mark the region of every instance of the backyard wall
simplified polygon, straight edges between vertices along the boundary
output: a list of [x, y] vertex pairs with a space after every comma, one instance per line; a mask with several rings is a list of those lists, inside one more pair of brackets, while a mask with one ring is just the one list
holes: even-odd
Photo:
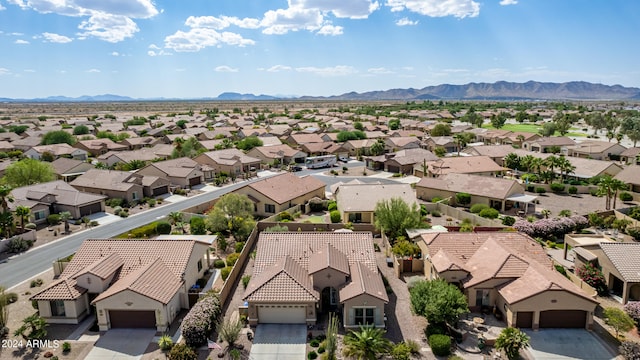
[[243, 274], [244, 268], [246, 265], [251, 252], [256, 244], [259, 232], [257, 228], [254, 228], [247, 240], [243, 249], [242, 250], [238, 259], [234, 265], [228, 277], [224, 283], [220, 291], [219, 295], [222, 306], [224, 308], [229, 297], [233, 295], [234, 287], [239, 284], [238, 278]]
[[502, 227], [501, 221], [484, 218], [470, 212], [447, 205], [443, 203], [425, 203], [424, 205], [426, 209], [430, 212], [436, 210], [440, 212], [443, 217], [451, 217], [458, 220], [462, 221], [465, 219], [470, 219], [473, 224], [478, 224], [479, 226], [494, 227]]

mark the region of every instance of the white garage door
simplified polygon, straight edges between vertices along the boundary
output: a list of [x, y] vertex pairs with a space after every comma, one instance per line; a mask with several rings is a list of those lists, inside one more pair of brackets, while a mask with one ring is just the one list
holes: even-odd
[[306, 323], [306, 319], [305, 306], [297, 305], [258, 305], [258, 319], [259, 323], [291, 324], [302, 324]]

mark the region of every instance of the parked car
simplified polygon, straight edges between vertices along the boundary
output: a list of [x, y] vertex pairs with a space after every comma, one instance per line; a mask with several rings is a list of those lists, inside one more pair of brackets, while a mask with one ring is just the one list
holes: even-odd
[[290, 171], [295, 172], [301, 171], [304, 169], [300, 166], [296, 165], [290, 167]]
[[349, 162], [350, 160], [350, 158], [346, 156], [339, 156], [339, 160], [343, 162]]

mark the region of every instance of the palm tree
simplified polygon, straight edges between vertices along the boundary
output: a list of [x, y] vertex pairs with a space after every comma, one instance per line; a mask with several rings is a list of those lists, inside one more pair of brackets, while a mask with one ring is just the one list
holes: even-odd
[[520, 165], [524, 167], [525, 168], [527, 172], [531, 172], [532, 167], [535, 157], [531, 155], [524, 155], [526, 156], [520, 157]]
[[24, 230], [25, 219], [29, 218], [31, 214], [30, 208], [26, 206], [20, 205], [18, 206], [17, 206], [15, 210], [15, 214], [20, 218], [21, 228], [24, 232]]
[[513, 153], [509, 153], [504, 157], [503, 162], [505, 167], [516, 170], [520, 167], [521, 167], [520, 160], [519, 156], [517, 154]]
[[11, 235], [12, 229], [14, 226], [14, 220], [13, 215], [11, 212], [7, 211], [8, 212], [1, 212], [0, 215], [0, 227], [4, 233], [4, 234], [8, 239]]
[[610, 211], [611, 207], [611, 200], [615, 191], [616, 193], [615, 187], [620, 186], [615, 183], [613, 178], [609, 175], [604, 175], [600, 180], [597, 185], [598, 185], [598, 195], [605, 196], [606, 201], [605, 204], [605, 209]]
[[565, 177], [574, 172], [576, 168], [566, 157], [562, 156], [559, 157], [558, 165], [561, 175], [561, 181], [564, 182]]
[[546, 220], [551, 215], [551, 211], [548, 209], [543, 209], [541, 212], [541, 213], [545, 218]]
[[60, 220], [64, 221], [65, 227], [65, 233], [69, 233], [69, 221], [71, 218], [72, 217], [70, 212], [66, 211], [59, 213], [60, 217]]
[[372, 360], [377, 359], [378, 355], [381, 354], [388, 353], [391, 348], [391, 342], [383, 336], [386, 331], [370, 326], [360, 326], [360, 330], [350, 332], [345, 336], [343, 342], [344, 342], [343, 355], [348, 358], [354, 358], [360, 360]]
[[169, 219], [171, 224], [177, 227], [179, 223], [181, 228], [181, 229], [184, 234], [184, 229], [182, 228], [183, 214], [182, 212], [177, 211], [175, 212], [171, 212], [167, 215]]
[[534, 173], [539, 174], [543, 165], [544, 160], [541, 158], [533, 157], [535, 158], [531, 159], [530, 166], [531, 169]]
[[11, 191], [13, 190], [10, 186], [6, 185], [0, 185], [0, 207], [4, 213], [8, 211], [8, 203], [10, 203], [14, 202], [14, 199], [12, 195], [11, 197]]
[[123, 170], [128, 171], [137, 170], [142, 168], [146, 166], [148, 164], [143, 160], [138, 159], [134, 159], [124, 164], [126, 165], [123, 166]]
[[558, 156], [552, 155], [543, 160], [543, 165], [545, 165], [548, 169], [551, 175], [551, 180], [552, 182], [555, 177], [555, 168], [560, 166], [562, 164], [562, 160]]
[[456, 143], [458, 157], [460, 154], [460, 152], [462, 148], [466, 147], [467, 144], [472, 141], [473, 134], [469, 133], [459, 133], [455, 135], [454, 134], [453, 138], [455, 145]]
[[618, 196], [618, 192], [622, 190], [623, 191], [628, 189], [628, 187], [626, 183], [620, 180], [614, 178], [611, 183], [613, 192], [612, 198], [613, 196], [613, 209], [617, 208], [616, 207], [616, 203]]
[[495, 348], [499, 350], [504, 350], [509, 360], [518, 358], [520, 350], [529, 347], [529, 337], [523, 332], [516, 328], [510, 327], [504, 329], [496, 340], [495, 344]]

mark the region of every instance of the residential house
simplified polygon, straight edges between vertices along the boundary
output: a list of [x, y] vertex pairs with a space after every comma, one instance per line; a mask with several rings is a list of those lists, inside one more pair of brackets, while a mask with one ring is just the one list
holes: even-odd
[[179, 158], [151, 163], [136, 172], [138, 174], [148, 176], [155, 176], [169, 180], [172, 187], [187, 188], [201, 184], [204, 180], [204, 175], [200, 164], [191, 159], [186, 157]]
[[400, 198], [411, 207], [417, 204], [416, 195], [410, 184], [340, 184], [335, 191], [334, 196], [343, 221], [348, 221], [354, 223], [362, 223], [375, 224], [375, 218], [374, 213], [377, 204], [381, 201], [388, 201], [393, 198]]
[[621, 154], [620, 152], [620, 162], [624, 164], [627, 164], [640, 165], [640, 147], [630, 147], [622, 152]]
[[572, 282], [554, 269], [552, 262], [541, 245], [525, 234], [514, 232], [482, 232], [478, 233], [437, 233], [423, 234], [417, 244], [422, 250], [424, 262], [425, 276], [429, 279], [443, 279], [460, 287], [467, 298], [471, 311], [479, 311], [483, 308], [502, 314], [508, 326], [523, 328], [593, 328], [593, 313], [599, 303]]
[[411, 149], [416, 149], [421, 147], [421, 140], [416, 137], [387, 137], [384, 141], [385, 145], [385, 149], [391, 152], [402, 150]]
[[266, 126], [266, 128], [270, 134], [276, 137], [284, 137], [289, 136], [292, 130], [291, 126], [284, 124], [270, 124]]
[[299, 177], [291, 173], [283, 173], [283, 174], [263, 179], [259, 181], [251, 183], [234, 191], [234, 193], [243, 194], [247, 196], [255, 205], [255, 214], [259, 216], [270, 216], [279, 213], [296, 205], [306, 204], [312, 198], [325, 199], [325, 184], [321, 181], [311, 176]]
[[11, 143], [7, 141], [0, 141], [0, 152], [2, 152], [6, 153], [12, 151], [13, 151], [16, 149], [14, 145]]
[[15, 150], [19, 150], [25, 152], [30, 149], [39, 145], [41, 144], [42, 138], [38, 136], [27, 136], [27, 137], [16, 140], [11, 142], [11, 143], [15, 149]]
[[631, 191], [638, 193], [640, 193], [640, 165], [632, 165], [626, 167], [619, 172], [615, 175], [615, 179], [617, 179], [629, 185]]
[[263, 232], [259, 236], [251, 281], [245, 291], [243, 299], [248, 305], [248, 320], [251, 325], [267, 323], [302, 324], [313, 325], [323, 315], [333, 311], [342, 315], [341, 322], [346, 329], [353, 329], [365, 324], [381, 328], [385, 327], [385, 306], [389, 301], [382, 279], [377, 267], [372, 235], [368, 232], [297, 232], [267, 233]]
[[453, 136], [437, 136], [433, 137], [428, 137], [423, 140], [423, 147], [433, 152], [434, 152], [436, 148], [444, 148], [447, 153], [452, 153], [457, 151], [458, 147], [455, 142]]
[[529, 195], [525, 195], [524, 187], [516, 180], [501, 178], [494, 178], [481, 175], [449, 173], [436, 178], [424, 177], [415, 185], [416, 194], [417, 198], [428, 201], [434, 198], [447, 199], [450, 205], [465, 205], [463, 204], [457, 204], [456, 193], [467, 193], [471, 195], [471, 202], [467, 205], [484, 204], [504, 212], [513, 208], [522, 209], [523, 213], [531, 213], [535, 212], [535, 202], [537, 196]]
[[136, 150], [147, 147], [151, 147], [157, 144], [159, 144], [162, 142], [157, 138], [150, 136], [143, 136], [141, 137], [133, 137], [122, 140], [119, 144], [127, 146], [127, 150]]
[[30, 207], [32, 216], [29, 221], [38, 224], [46, 222], [47, 217], [52, 214], [58, 214], [62, 212], [69, 212], [72, 219], [77, 219], [100, 212], [104, 212], [105, 208], [105, 196], [80, 191], [62, 180], [58, 180], [50, 182], [16, 188], [12, 190], [11, 195], [15, 201], [9, 203], [9, 208], [13, 210], [20, 205]]
[[128, 163], [134, 160], [136, 160], [148, 162], [168, 159], [171, 155], [174, 149], [172, 145], [166, 144], [158, 144], [152, 147], [144, 147], [137, 150], [127, 151], [109, 152], [96, 158], [100, 161], [110, 167], [111, 167], [119, 163]]
[[264, 146], [256, 147], [247, 152], [247, 155], [251, 157], [260, 159], [263, 164], [281, 164], [300, 163], [304, 163], [307, 154], [305, 152], [291, 148], [289, 145], [283, 144], [282, 145]]
[[393, 153], [389, 153], [378, 156], [372, 156], [365, 159], [367, 167], [376, 170], [381, 169], [389, 172], [405, 174], [414, 174], [414, 168], [418, 168], [428, 162], [437, 161], [439, 158], [430, 151], [420, 148], [416, 148], [414, 149], [410, 149], [398, 151]]
[[85, 161], [78, 160], [74, 159], [64, 158], [59, 158], [50, 163], [58, 179], [63, 180], [66, 182], [69, 182], [73, 180], [77, 177], [83, 174], [89, 170], [95, 168], [92, 164]]
[[473, 156], [487, 156], [489, 157], [500, 166], [504, 166], [503, 160], [505, 156], [509, 154], [514, 152], [513, 146], [509, 145], [481, 145], [477, 146], [470, 146], [461, 151], [461, 153], [466, 154]]
[[76, 148], [75, 148], [63, 142], [62, 144], [44, 145], [35, 146], [24, 152], [24, 156], [34, 159], [38, 160], [42, 159], [43, 154], [47, 153], [51, 155], [55, 159], [62, 157], [66, 157], [75, 159], [80, 160], [86, 160], [88, 157], [88, 151]]
[[92, 169], [70, 183], [72, 186], [81, 191], [94, 193], [108, 196], [110, 198], [120, 198], [132, 203], [140, 200], [144, 197], [154, 197], [168, 193], [170, 183], [168, 180], [154, 176], [145, 176], [135, 173], [123, 171]]
[[[488, 176], [497, 176], [502, 174], [506, 169], [499, 165], [487, 156], [470, 156], [466, 157], [448, 157], [442, 158], [427, 164], [427, 172], [426, 176], [435, 177], [450, 173], [469, 174], [474, 174]], [[421, 175], [422, 169], [416, 169], [416, 174]]]
[[260, 167], [261, 160], [244, 154], [241, 150], [235, 149], [227, 149], [223, 150], [211, 151], [199, 155], [193, 160], [200, 164], [208, 166], [211, 170], [211, 173], [204, 173], [205, 181], [208, 181], [214, 178], [216, 174], [223, 172], [231, 175], [232, 176], [240, 176], [243, 174], [254, 174]]
[[336, 155], [340, 156], [348, 153], [348, 151], [344, 150], [341, 145], [330, 141], [327, 141], [319, 143], [306, 143], [301, 145], [299, 148], [310, 156], [331, 155]]
[[324, 141], [319, 134], [311, 133], [296, 133], [288, 136], [286, 140], [287, 143], [292, 144], [299, 146], [303, 144], [310, 143], [323, 143]]
[[39, 315], [49, 323], [77, 324], [92, 311], [91, 305], [95, 306], [97, 322], [101, 332], [114, 328], [151, 328], [164, 333], [182, 309], [189, 309], [188, 291], [204, 274], [208, 267], [208, 255], [209, 243], [195, 240], [105, 239], [89, 239], [84, 241], [58, 279], [33, 295], [30, 300], [37, 302]]
[[[568, 178], [583, 180], [587, 180], [593, 177], [607, 175], [614, 176], [622, 170], [621, 166], [615, 163], [608, 161], [590, 159], [574, 157], [565, 157], [576, 169], [572, 172], [564, 175]], [[530, 155], [539, 158], [545, 159], [553, 154], [546, 153], [535, 153], [519, 149], [514, 149], [514, 153], [520, 157]], [[558, 169], [553, 170], [560, 176], [560, 170]]]
[[587, 141], [583, 141], [568, 147], [568, 156], [569, 156], [600, 160], [619, 160], [620, 156], [626, 149], [624, 146], [614, 142], [614, 143], [602, 141], [589, 140]]
[[577, 143], [568, 137], [561, 136], [559, 137], [542, 137], [527, 141], [522, 142], [522, 148], [529, 151], [533, 152], [542, 153], [548, 153], [555, 148], [559, 148], [561, 153], [567, 155], [568, 153], [568, 147], [573, 146]]
[[360, 140], [351, 140], [344, 142], [342, 146], [344, 150], [348, 152], [349, 156], [358, 156], [369, 155], [371, 146], [378, 141], [374, 139], [362, 139]]
[[87, 151], [91, 156], [96, 157], [100, 155], [104, 154], [110, 151], [121, 151], [128, 150], [128, 146], [123, 144], [118, 144], [107, 138], [99, 138], [101, 139], [85, 140], [79, 141], [74, 144], [74, 147]]

